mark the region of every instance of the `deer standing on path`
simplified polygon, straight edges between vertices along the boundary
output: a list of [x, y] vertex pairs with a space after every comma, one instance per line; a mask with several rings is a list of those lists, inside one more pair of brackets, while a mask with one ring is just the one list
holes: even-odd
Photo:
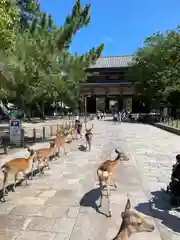
[[112, 179], [114, 187], [117, 188], [117, 186], [115, 182], [115, 173], [117, 166], [119, 160], [129, 160], [124, 154], [116, 149], [115, 150], [116, 154], [117, 152], [117, 157], [113, 160], [107, 160], [99, 166], [97, 170], [97, 174], [99, 182], [100, 188], [100, 202], [99, 206], [100, 208], [102, 204], [103, 194], [104, 196], [103, 191], [106, 185], [107, 189], [107, 194], [106, 196], [108, 200], [108, 209], [109, 215], [107, 216], [111, 217], [112, 216], [110, 204], [110, 185], [111, 179]]
[[130, 236], [134, 233], [143, 232], [152, 232], [154, 229], [154, 225], [148, 222], [142, 214], [137, 211], [133, 209], [131, 209], [131, 204], [129, 199], [128, 199], [126, 204], [124, 212], [121, 213], [122, 221], [120, 228], [117, 234], [113, 240], [128, 240]]
[[67, 154], [65, 146], [66, 142], [66, 139], [69, 133], [69, 131], [61, 131], [63, 132], [59, 132], [58, 135], [57, 133], [55, 138], [54, 141], [55, 145], [58, 152], [59, 154], [60, 152], [60, 151], [61, 146], [64, 150], [64, 154], [66, 155]]
[[34, 164], [37, 160], [38, 164], [38, 166], [37, 166], [39, 170], [39, 174], [40, 172], [40, 165], [42, 161], [44, 164], [43, 169], [42, 167], [42, 172], [40, 173], [44, 173], [44, 169], [47, 165], [49, 170], [50, 168], [49, 157], [54, 154], [55, 144], [54, 140], [53, 142], [52, 140], [49, 144], [51, 145], [48, 147], [39, 149], [35, 151], [36, 155], [34, 160], [33, 163], [33, 167], [34, 169]]
[[[17, 183], [17, 178], [19, 173], [22, 172], [26, 181], [26, 186], [27, 184], [27, 176], [26, 171], [30, 166], [31, 159], [33, 161], [35, 155], [35, 151], [31, 149], [28, 148], [28, 150], [30, 154], [28, 158], [16, 158], [9, 161], [2, 165], [1, 168], [2, 171], [4, 176], [3, 181], [3, 196], [2, 200], [5, 202], [6, 201], [5, 197], [7, 192], [6, 185], [7, 185], [8, 177], [9, 173], [14, 173], [14, 178], [13, 191], [15, 191], [16, 181]], [[32, 176], [33, 172], [32, 174], [31, 172], [31, 178]]]
[[92, 127], [88, 129], [87, 128], [86, 123], [85, 126], [85, 136], [86, 144], [86, 148], [87, 150], [87, 145], [90, 152], [91, 150], [91, 146], [93, 135], [92, 131], [93, 127], [93, 123], [92, 126]]

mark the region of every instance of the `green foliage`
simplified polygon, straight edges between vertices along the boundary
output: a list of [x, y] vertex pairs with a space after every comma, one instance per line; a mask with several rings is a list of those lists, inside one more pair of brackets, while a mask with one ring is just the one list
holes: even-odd
[[79, 0], [77, 0], [72, 10], [72, 14], [66, 17], [64, 25], [59, 27], [55, 25], [51, 16], [41, 11], [38, 3], [34, 0], [19, 0], [18, 4], [20, 11], [20, 21], [16, 28], [16, 42], [13, 54], [7, 56], [7, 62], [3, 62], [4, 67], [2, 73], [4, 81], [2, 81], [1, 86], [0, 97], [7, 100], [13, 101], [25, 111], [33, 106], [36, 106], [43, 116], [44, 106], [46, 103], [50, 104], [56, 101], [62, 101], [71, 107], [77, 106], [79, 99], [80, 86], [87, 78], [86, 68], [100, 56], [102, 51], [103, 51], [104, 45], [102, 44], [96, 48], [91, 49], [82, 55], [77, 54], [73, 55], [68, 51], [68, 49], [74, 36], [80, 28], [87, 26], [90, 21], [90, 14], [89, 16], [90, 5], [86, 5], [83, 9]]
[[161, 103], [167, 103], [174, 93], [180, 97], [180, 28], [178, 27], [176, 31], [168, 31], [164, 33], [157, 33], [145, 39], [144, 47], [138, 49], [134, 58], [134, 61], [130, 70], [130, 77], [135, 83], [136, 88], [138, 95], [149, 103], [153, 104], [157, 106]]
[[0, 51], [2, 51], [6, 50], [10, 48], [12, 49], [14, 47], [15, 39], [15, 25], [18, 20], [19, 13], [18, 9], [15, 4], [12, 0], [1, 0], [0, 3]]

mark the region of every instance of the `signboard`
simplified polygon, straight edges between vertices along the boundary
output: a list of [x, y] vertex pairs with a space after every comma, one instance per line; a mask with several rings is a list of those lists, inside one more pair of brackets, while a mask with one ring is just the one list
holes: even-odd
[[13, 144], [20, 145], [21, 139], [21, 120], [17, 119], [11, 119], [9, 122], [9, 126], [10, 142]]

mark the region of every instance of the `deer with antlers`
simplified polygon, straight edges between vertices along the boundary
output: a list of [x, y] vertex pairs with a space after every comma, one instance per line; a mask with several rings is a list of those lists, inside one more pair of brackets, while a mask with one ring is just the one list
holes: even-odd
[[115, 150], [117, 157], [113, 160], [107, 160], [100, 165], [97, 170], [97, 174], [99, 182], [100, 188], [100, 202], [99, 206], [100, 208], [102, 204], [103, 194], [104, 196], [103, 191], [106, 185], [107, 189], [107, 194], [106, 196], [108, 200], [108, 210], [109, 214], [108, 217], [110, 217], [112, 216], [110, 204], [110, 185], [111, 179], [112, 179], [114, 187], [117, 188], [117, 186], [115, 182], [115, 173], [117, 166], [119, 160], [129, 160], [129, 158], [127, 157], [125, 157], [124, 153], [121, 152], [116, 149]]
[[[31, 165], [35, 155], [35, 151], [29, 148], [27, 148], [30, 154], [28, 158], [15, 158], [7, 162], [1, 166], [1, 170], [2, 170], [4, 176], [3, 179], [3, 196], [2, 200], [5, 202], [6, 201], [5, 197], [7, 192], [7, 187], [6, 187], [8, 179], [9, 172], [10, 173], [14, 173], [14, 178], [13, 191], [15, 191], [16, 181], [17, 183], [17, 178], [19, 173], [22, 172], [26, 181], [26, 186], [27, 184], [27, 176], [26, 172], [29, 168]], [[31, 178], [32, 176], [33, 172], [32, 174], [31, 172]]]
[[145, 216], [134, 209], [131, 208], [131, 204], [129, 199], [128, 199], [126, 204], [124, 212], [121, 213], [122, 221], [120, 228], [117, 234], [113, 240], [128, 240], [130, 236], [134, 233], [145, 232], [152, 232], [154, 229], [154, 225], [148, 222], [145, 218]]
[[86, 144], [86, 148], [87, 150], [87, 145], [90, 152], [91, 150], [91, 146], [93, 135], [92, 131], [93, 127], [93, 123], [91, 128], [87, 128], [86, 123], [85, 126], [85, 136]]

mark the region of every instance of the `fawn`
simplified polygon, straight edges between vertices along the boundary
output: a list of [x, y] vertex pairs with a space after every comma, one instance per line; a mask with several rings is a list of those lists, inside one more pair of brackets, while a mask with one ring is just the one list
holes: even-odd
[[115, 182], [115, 178], [114, 177], [117, 166], [118, 160], [128, 160], [127, 156], [126, 158], [124, 154], [116, 149], [115, 150], [116, 154], [117, 152], [117, 157], [113, 160], [107, 160], [100, 165], [97, 170], [97, 174], [100, 186], [100, 202], [99, 207], [101, 207], [102, 203], [103, 193], [104, 187], [107, 186], [107, 196], [106, 194], [108, 201], [108, 205], [109, 217], [113, 216], [112, 215], [110, 205], [110, 185], [111, 179], [113, 180], [113, 184], [116, 189], [117, 187], [117, 186]]
[[91, 145], [93, 136], [92, 131], [93, 127], [93, 123], [92, 126], [92, 127], [88, 129], [87, 128], [86, 123], [85, 126], [85, 133], [86, 147], [87, 150], [87, 144], [90, 152], [91, 150]]
[[[17, 177], [20, 172], [22, 172], [26, 181], [26, 186], [27, 184], [27, 177], [26, 170], [29, 168], [31, 160], [33, 161], [35, 155], [35, 151], [31, 149], [27, 148], [30, 154], [28, 158], [16, 158], [9, 161], [1, 166], [1, 170], [2, 170], [4, 176], [3, 181], [3, 196], [2, 200], [5, 202], [6, 201], [5, 196], [7, 192], [6, 186], [8, 179], [9, 172], [10, 173], [14, 173], [14, 178], [13, 191], [15, 191], [15, 186], [17, 181]], [[32, 174], [34, 173], [31, 173], [31, 180], [32, 178]]]
[[53, 142], [52, 140], [49, 144], [51, 145], [47, 148], [42, 148], [35, 151], [36, 152], [36, 156], [34, 161], [33, 162], [33, 166], [34, 168], [34, 164], [37, 160], [38, 164], [38, 166], [37, 166], [40, 174], [40, 167], [41, 162], [44, 162], [44, 166], [43, 166], [41, 174], [42, 173], [44, 173], [44, 167], [49, 166], [48, 167], [48, 169], [50, 169], [49, 158], [50, 156], [54, 154], [55, 144], [54, 140]]
[[129, 199], [128, 199], [126, 204], [124, 212], [121, 213], [122, 221], [120, 228], [117, 234], [113, 240], [128, 240], [130, 236], [134, 233], [143, 232], [152, 232], [154, 229], [154, 225], [149, 223], [148, 222], [145, 218], [145, 216], [137, 211], [131, 208], [131, 204]]

